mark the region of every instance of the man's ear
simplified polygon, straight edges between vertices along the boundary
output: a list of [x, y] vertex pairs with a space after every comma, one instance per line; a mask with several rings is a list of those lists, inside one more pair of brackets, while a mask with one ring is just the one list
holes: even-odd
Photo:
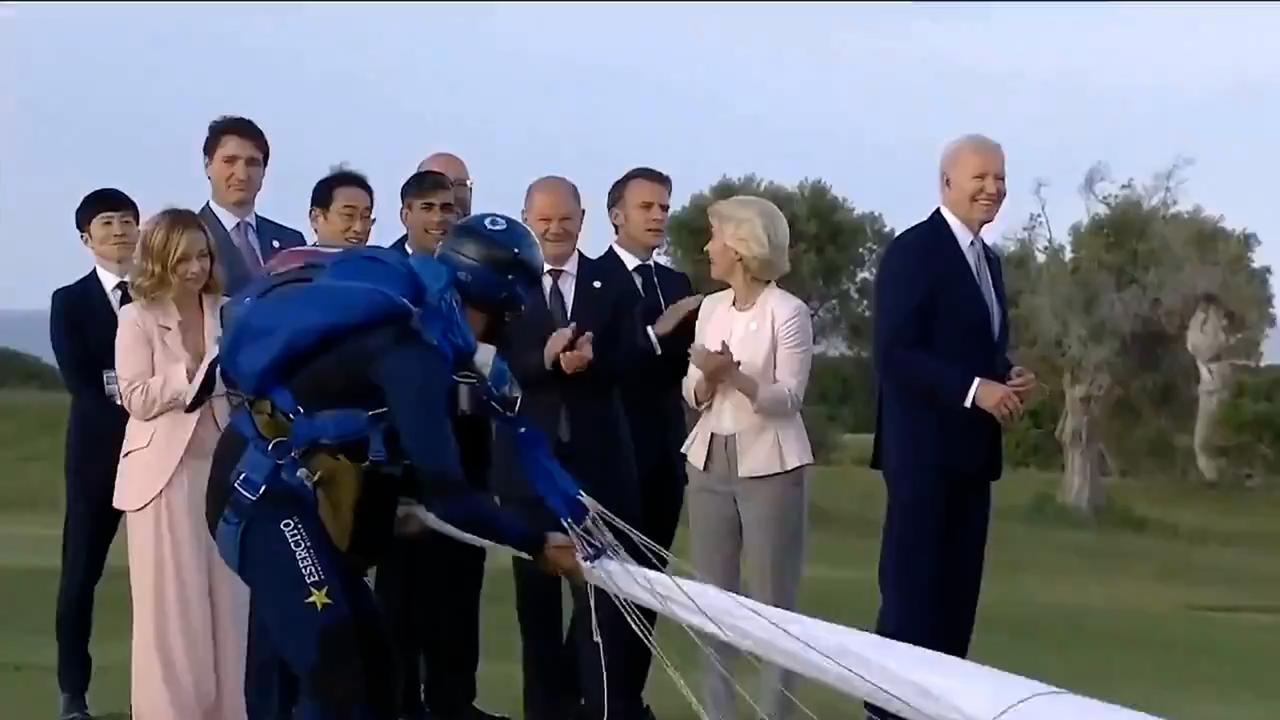
[[620, 208], [616, 207], [609, 210], [609, 218], [612, 224], [616, 227], [621, 226], [625, 218], [624, 214]]
[[312, 208], [309, 212], [309, 221], [313, 231], [317, 231], [318, 225], [323, 221], [324, 215], [324, 211], [318, 208]]
[[82, 242], [86, 247], [90, 247], [91, 238], [88, 232], [80, 232], [80, 238]]

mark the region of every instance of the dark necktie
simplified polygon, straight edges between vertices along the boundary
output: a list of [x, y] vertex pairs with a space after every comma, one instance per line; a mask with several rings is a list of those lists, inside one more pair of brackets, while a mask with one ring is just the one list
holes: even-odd
[[665, 310], [665, 305], [656, 282], [655, 269], [651, 263], [643, 263], [634, 268], [641, 281], [642, 303], [641, 302], [643, 322], [647, 325], [653, 325]]
[[132, 299], [129, 290], [127, 281], [121, 279], [114, 287], [120, 292], [119, 301], [119, 307], [122, 308], [131, 303]]
[[549, 269], [548, 273], [552, 281], [549, 293], [548, 306], [556, 329], [568, 326], [569, 321], [567, 305], [559, 283], [560, 278], [564, 273], [564, 269]]
[[[549, 269], [547, 272], [551, 279], [551, 286], [549, 292], [548, 306], [556, 329], [567, 327], [569, 323], [566, 302], [558, 281], [564, 273], [564, 269]], [[567, 443], [570, 438], [570, 430], [567, 410], [561, 397], [558, 418], [557, 436], [560, 441]]]

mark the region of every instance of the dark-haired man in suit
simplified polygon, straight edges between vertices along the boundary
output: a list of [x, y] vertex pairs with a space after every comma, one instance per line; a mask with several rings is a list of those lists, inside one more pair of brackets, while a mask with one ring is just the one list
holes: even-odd
[[[607, 198], [607, 210], [617, 238], [598, 260], [615, 284], [623, 287], [623, 294], [635, 314], [634, 358], [622, 380], [622, 396], [635, 449], [640, 500], [639, 529], [643, 535], [668, 551], [673, 544], [679, 522], [687, 480], [682, 445], [687, 435], [681, 385], [688, 368], [689, 350], [694, 338], [694, 322], [702, 297], [695, 294], [688, 276], [653, 260], [654, 253], [665, 242], [672, 184], [670, 177], [652, 168], [640, 167], [628, 171], [611, 186]], [[626, 681], [637, 695], [643, 692], [653, 657], [639, 632], [630, 634]], [[645, 608], [640, 615], [651, 631], [657, 614]], [[664, 565], [647, 553], [637, 559], [659, 569]]]
[[[223, 115], [210, 123], [202, 148], [205, 172], [210, 184], [211, 199], [201, 208], [199, 215], [216, 246], [217, 270], [221, 275], [225, 294], [234, 295], [255, 277], [264, 273], [266, 265], [279, 251], [306, 245], [301, 232], [258, 215], [254, 207], [270, 160], [270, 148], [263, 130], [249, 118]], [[251, 602], [245, 684], [247, 720], [288, 720], [297, 695], [297, 681], [263, 641]]]
[[420, 170], [411, 175], [402, 186], [400, 194], [401, 203], [400, 218], [406, 232], [391, 245], [408, 253], [433, 253], [436, 246], [451, 226], [463, 216], [451, 178], [441, 172], [432, 170]]
[[[879, 565], [880, 607], [876, 631], [885, 637], [959, 657], [967, 656], [979, 600], [990, 511], [991, 484], [1002, 475], [1001, 427], [1015, 420], [1036, 384], [1032, 373], [1008, 360], [1008, 315], [999, 257], [987, 247], [980, 233], [996, 216], [1006, 196], [1005, 159], [1001, 146], [986, 137], [970, 134], [947, 145], [940, 164], [941, 206], [926, 219], [900, 234], [886, 247], [875, 279], [873, 357], [878, 384], [877, 417], [871, 466], [883, 473], [888, 493]], [[879, 720], [896, 717], [881, 709], [868, 705], [868, 717]]]
[[224, 293], [235, 295], [254, 277], [263, 273], [263, 267], [281, 250], [306, 245], [303, 235], [298, 231], [257, 214], [254, 207], [270, 158], [270, 148], [264, 133], [251, 119], [233, 116], [216, 118], [209, 126], [203, 148], [205, 171], [210, 183], [211, 198], [198, 213], [216, 245], [217, 269], [223, 279]]
[[[598, 261], [582, 256], [577, 247], [584, 213], [578, 188], [562, 177], [544, 177], [532, 183], [526, 194], [523, 219], [537, 234], [544, 256], [543, 291], [530, 298], [524, 313], [507, 325], [498, 346], [523, 390], [520, 412], [552, 440], [556, 455], [585, 491], [633, 527], [638, 501], [633, 450], [618, 383], [631, 351], [633, 315], [623, 292], [628, 288], [610, 278]], [[616, 605], [599, 594], [596, 603], [599, 645], [586, 592], [574, 588], [574, 608], [567, 632], [562, 621], [562, 581], [541, 573], [527, 560], [513, 560], [518, 620], [521, 634], [524, 720], [601, 720], [607, 703], [608, 717], [628, 720], [644, 717], [643, 705], [635, 687], [617, 679], [625, 676], [625, 637], [632, 631]], [[499, 427], [494, 436], [493, 483], [502, 503], [541, 528], [559, 525], [512, 461], [517, 455], [512, 434]], [[560, 666], [577, 664], [577, 683], [568, 682]]]
[[103, 188], [87, 194], [75, 211], [75, 224], [81, 240], [94, 256], [94, 268], [77, 282], [57, 289], [51, 297], [50, 336], [60, 374], [71, 395], [64, 459], [66, 502], [62, 540], [62, 558], [56, 614], [57, 662], [61, 720], [90, 720], [86, 696], [93, 670], [89, 649], [96, 584], [101, 578], [108, 551], [117, 531], [122, 514], [112, 506], [116, 469], [128, 416], [121, 406], [115, 375], [114, 351], [118, 309], [131, 301], [127, 280], [139, 234], [139, 213], [136, 203], [119, 189]]
[[[430, 529], [420, 534], [396, 538], [376, 574], [376, 593], [388, 616], [397, 645], [401, 678], [400, 716], [405, 720], [506, 720], [476, 706], [478, 665], [480, 660], [480, 611], [486, 556], [485, 550]], [[400, 218], [406, 232], [390, 246], [410, 254], [432, 254], [451, 226], [461, 218], [454, 185], [449, 176], [434, 170], [419, 170], [402, 184]], [[464, 477], [473, 488], [487, 490], [492, 437], [489, 419], [482, 413], [470, 387], [460, 385], [451, 405], [453, 431], [458, 444]], [[435, 580], [440, 577], [450, 578], [446, 588]]]

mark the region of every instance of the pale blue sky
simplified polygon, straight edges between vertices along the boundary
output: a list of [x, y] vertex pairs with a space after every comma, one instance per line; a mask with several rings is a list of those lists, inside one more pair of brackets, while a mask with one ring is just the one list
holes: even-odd
[[579, 183], [589, 207], [583, 247], [594, 255], [610, 240], [602, 204], [609, 182], [633, 164], [651, 164], [674, 175], [677, 205], [722, 175], [752, 172], [790, 184], [807, 176], [825, 178], [859, 207], [880, 211], [900, 230], [933, 209], [937, 152], [952, 135], [981, 130], [1003, 142], [1008, 156], [1011, 192], [997, 229], [1018, 225], [1029, 210], [1032, 178], [1047, 177], [1055, 223], [1061, 229], [1083, 212], [1075, 189], [1091, 162], [1105, 159], [1119, 176], [1147, 176], [1181, 154], [1195, 157], [1186, 196], [1263, 236], [1263, 261], [1280, 268], [1280, 223], [1269, 178], [1280, 160], [1275, 121], [1280, 115], [1280, 6], [1054, 5], [576, 5], [72, 5], [0, 7], [0, 231], [11, 261], [0, 269], [0, 308], [43, 308], [52, 289], [82, 274], [90, 262], [72, 227], [73, 208], [86, 191], [107, 184], [125, 189], [148, 214], [168, 205], [200, 206], [208, 196], [199, 150], [207, 121], [223, 112], [249, 115], [265, 127], [273, 156], [259, 204], [261, 213], [305, 231], [310, 186], [334, 163], [345, 162], [369, 175], [377, 191], [374, 242], [385, 243], [400, 235], [395, 193], [419, 160], [434, 150], [452, 150], [466, 159], [476, 181], [476, 209], [517, 212], [526, 182], [543, 173], [565, 174]]

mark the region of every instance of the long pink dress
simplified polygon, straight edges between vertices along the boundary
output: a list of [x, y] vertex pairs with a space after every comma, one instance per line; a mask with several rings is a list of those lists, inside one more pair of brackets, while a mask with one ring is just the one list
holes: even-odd
[[126, 514], [130, 582], [133, 607], [132, 668], [132, 720], [245, 720], [243, 685], [248, 613], [248, 590], [221, 559], [207, 529], [204, 508], [211, 461], [220, 432], [211, 410], [206, 404], [175, 473], [157, 497], [140, 510]]

